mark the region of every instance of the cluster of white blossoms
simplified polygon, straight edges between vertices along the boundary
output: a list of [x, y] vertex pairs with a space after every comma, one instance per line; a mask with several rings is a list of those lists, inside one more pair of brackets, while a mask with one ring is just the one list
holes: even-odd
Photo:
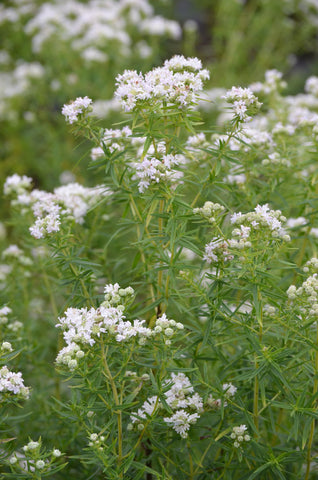
[[179, 331], [177, 330], [182, 330], [184, 329], [184, 325], [180, 322], [176, 322], [176, 321], [172, 319], [168, 319], [165, 313], [163, 313], [161, 317], [160, 317], [156, 320], [154, 330], [154, 334], [158, 334], [162, 333], [162, 334], [165, 338], [165, 344], [170, 346], [171, 342], [171, 338]]
[[294, 135], [294, 134], [296, 130], [295, 126], [288, 124], [284, 124], [280, 121], [276, 123], [272, 129], [272, 133], [274, 136], [277, 135], [286, 135], [290, 136]]
[[42, 451], [42, 443], [40, 438], [39, 441], [35, 441], [31, 440], [25, 445], [22, 448], [23, 454], [18, 451], [13, 453], [9, 459], [9, 464], [18, 468], [22, 473], [34, 476], [34, 472], [37, 470], [49, 469], [52, 467], [52, 463], [62, 455], [62, 453], [59, 449], [55, 448], [50, 452], [51, 458], [50, 462], [48, 459], [48, 453]]
[[105, 155], [104, 148], [106, 148], [110, 153], [123, 151], [127, 143], [127, 137], [130, 137], [132, 135], [132, 131], [127, 125], [121, 129], [105, 129], [103, 135], [102, 139], [99, 146], [92, 149], [91, 152], [91, 157], [93, 161], [104, 156]]
[[207, 142], [205, 134], [202, 132], [199, 133], [195, 135], [189, 136], [186, 142], [186, 146], [191, 149], [195, 149], [202, 148], [209, 145], [209, 143]]
[[233, 259], [235, 250], [241, 250], [252, 247], [253, 243], [259, 244], [260, 240], [268, 244], [274, 240], [279, 239], [285, 241], [289, 241], [290, 237], [282, 225], [287, 221], [280, 210], [270, 210], [267, 204], [256, 206], [253, 212], [249, 212], [245, 214], [239, 212], [233, 214], [230, 218], [231, 224], [238, 226], [232, 230], [232, 238], [227, 239], [218, 237], [213, 238], [205, 247], [205, 254], [203, 259], [210, 263], [216, 263], [220, 261], [227, 261]]
[[263, 316], [266, 317], [274, 318], [277, 313], [277, 308], [272, 305], [266, 304], [265, 304], [263, 308]]
[[0, 347], [0, 354], [3, 353], [3, 354], [10, 353], [14, 350], [13, 349], [12, 346], [10, 342], [5, 342], [7, 341], [3, 342], [2, 343]]
[[63, 317], [59, 318], [59, 322], [55, 327], [60, 327], [63, 331], [63, 336], [67, 346], [60, 351], [56, 359], [57, 364], [67, 366], [70, 370], [74, 370], [78, 365], [78, 361], [85, 356], [85, 348], [88, 346], [93, 346], [100, 337], [104, 334], [110, 340], [120, 343], [128, 341], [136, 338], [139, 344], [143, 345], [151, 338], [161, 338], [168, 346], [171, 342], [171, 338], [179, 331], [183, 329], [183, 324], [168, 319], [165, 314], [157, 319], [154, 328], [147, 328], [145, 320], [139, 320], [127, 321], [124, 314], [125, 306], [130, 303], [134, 292], [130, 286], [123, 290], [117, 283], [113, 285], [111, 284], [105, 286], [105, 301], [97, 308], [68, 308]]
[[318, 77], [314, 76], [310, 76], [306, 81], [305, 86], [305, 92], [311, 94], [316, 97], [318, 97]]
[[4, 189], [5, 193], [14, 196], [12, 204], [21, 208], [24, 214], [30, 207], [36, 219], [34, 225], [30, 227], [30, 231], [31, 235], [38, 239], [42, 238], [51, 233], [59, 232], [62, 218], [65, 220], [69, 219], [73, 220], [77, 223], [82, 224], [87, 213], [92, 208], [104, 197], [108, 196], [111, 192], [102, 186], [97, 186], [92, 188], [88, 188], [76, 183], [70, 183], [57, 188], [52, 193], [35, 189], [30, 192], [31, 181], [26, 182], [23, 176], [20, 182], [18, 177], [15, 173], [13, 181], [11, 176], [7, 178]]
[[105, 301], [101, 304], [106, 307], [114, 307], [120, 305], [125, 305], [130, 302], [134, 295], [134, 289], [131, 287], [121, 288], [119, 284], [115, 283], [116, 284], [107, 284], [104, 289], [105, 296], [104, 297]]
[[2, 253], [2, 258], [7, 261], [16, 262], [21, 265], [25, 267], [31, 266], [33, 264], [33, 260], [29, 257], [24, 254], [23, 250], [18, 247], [17, 245], [13, 244], [6, 248]]
[[278, 152], [274, 152], [270, 154], [269, 153], [268, 157], [262, 160], [262, 165], [265, 166], [272, 165], [276, 167], [277, 166], [291, 167], [291, 162], [287, 159], [286, 158], [282, 158], [280, 154]]
[[17, 320], [15, 321], [10, 321], [10, 323], [8, 317], [12, 312], [12, 311], [10, 307], [5, 306], [1, 308], [0, 309], [0, 326], [4, 326], [8, 334], [9, 333], [18, 333], [23, 327], [23, 323]]
[[[234, 397], [237, 391], [237, 387], [235, 387], [231, 382], [229, 383], [225, 383], [222, 385], [223, 397], [223, 406], [225, 407], [228, 405], [227, 400], [232, 399], [230, 398]], [[206, 402], [207, 406], [208, 406], [212, 408], [220, 408], [222, 404], [222, 399], [220, 398], [215, 399], [211, 394], [210, 394]]]
[[32, 87], [37, 80], [42, 79], [45, 73], [45, 69], [40, 63], [36, 62], [27, 63], [21, 60], [16, 63], [14, 68], [10, 71], [0, 71], [0, 116], [1, 120], [14, 122], [18, 117], [18, 111], [15, 104], [19, 98], [23, 98]]
[[286, 88], [287, 84], [284, 80], [282, 80], [283, 76], [282, 72], [274, 69], [265, 72], [265, 82], [258, 82], [254, 83], [249, 86], [250, 90], [256, 93], [261, 93], [267, 95], [275, 93], [280, 91], [285, 88]]
[[132, 111], [136, 108], [141, 108], [145, 105], [156, 105], [160, 106], [167, 105], [176, 104], [180, 106], [187, 106], [196, 102], [198, 93], [202, 91], [203, 87], [203, 81], [209, 79], [209, 72], [202, 68], [202, 64], [200, 60], [196, 58], [185, 58], [184, 56], [176, 55], [171, 60], [166, 60], [163, 67], [155, 68], [144, 75], [131, 70], [127, 70], [121, 75], [117, 76], [117, 88], [115, 92], [115, 97], [119, 99], [125, 111]]
[[233, 254], [230, 253], [229, 248], [229, 244], [226, 240], [222, 238], [214, 237], [205, 247], [205, 254], [202, 258], [209, 263], [216, 263], [220, 261], [225, 261], [224, 262], [234, 259]]
[[32, 17], [26, 24], [24, 28], [25, 32], [32, 36], [32, 47], [34, 52], [38, 52], [44, 49], [47, 41], [53, 39], [67, 42], [70, 48], [79, 52], [86, 61], [108, 62], [107, 51], [114, 47], [118, 55], [128, 57], [133, 47], [139, 57], [147, 56], [152, 53], [151, 47], [144, 53], [145, 48], [140, 38], [146, 35], [152, 36], [164, 36], [169, 38], [178, 39], [181, 35], [181, 27], [177, 22], [154, 14], [153, 8], [148, 0], [89, 0], [84, 3], [77, 0], [66, 0], [45, 2], [39, 6], [31, 3], [33, 7]]
[[231, 223], [240, 227], [232, 230], [232, 235], [239, 238], [236, 240], [230, 240], [229, 242], [232, 248], [240, 248], [240, 240], [242, 240], [244, 246], [251, 246], [246, 244], [252, 233], [262, 233], [262, 238], [266, 240], [275, 239], [281, 239], [288, 242], [291, 238], [287, 235], [283, 225], [286, 221], [286, 217], [283, 216], [281, 210], [270, 210], [268, 204], [263, 205], [257, 205], [253, 212], [249, 212], [245, 214], [240, 213], [234, 213], [231, 217]]
[[26, 452], [32, 452], [36, 450], [39, 450], [40, 446], [40, 442], [31, 440], [27, 445], [23, 446], [23, 451]]
[[101, 435], [99, 435], [96, 433], [92, 433], [89, 437], [89, 444], [88, 442], [89, 447], [99, 448], [97, 449], [102, 450], [103, 450], [102, 444], [105, 440], [105, 436]]
[[175, 169], [174, 167], [184, 163], [184, 156], [177, 154], [168, 154], [158, 158], [150, 155], [146, 155], [141, 162], [136, 162], [134, 166], [136, 170], [136, 176], [139, 180], [138, 187], [140, 193], [144, 193], [149, 188], [151, 184], [157, 184], [160, 182], [169, 183], [173, 185], [183, 177], [183, 172]]
[[289, 218], [286, 223], [286, 226], [289, 228], [294, 228], [303, 227], [308, 224], [308, 220], [304, 217], [300, 216], [302, 217], [293, 218]]
[[225, 207], [217, 203], [214, 203], [210, 201], [206, 201], [208, 202], [205, 202], [204, 206], [200, 208], [195, 208], [193, 211], [194, 214], [198, 214], [208, 221], [210, 223], [215, 223], [216, 220], [225, 209]]
[[1, 308], [0, 309], [0, 325], [4, 325], [8, 323], [8, 314], [9, 316], [12, 312], [12, 309], [9, 307], [5, 306]]
[[241, 424], [243, 425], [233, 427], [232, 434], [231, 432], [231, 437], [234, 441], [234, 447], [237, 448], [242, 447], [243, 442], [249, 442], [251, 439], [250, 435], [246, 433], [247, 429], [246, 425]]
[[[292, 305], [299, 307], [299, 312], [303, 315], [313, 317], [315, 318], [318, 317], [318, 274], [314, 273], [305, 280], [299, 288], [294, 285], [292, 285], [288, 288], [287, 293], [288, 298], [292, 301]], [[307, 268], [316, 267], [317, 263], [313, 258], [310, 262], [306, 264]]]
[[84, 97], [79, 97], [74, 101], [69, 104], [65, 104], [62, 109], [62, 113], [65, 117], [67, 123], [72, 124], [76, 122], [91, 110], [90, 105], [92, 104], [92, 100], [86, 96]]
[[233, 86], [230, 91], [229, 89], [223, 97], [227, 102], [233, 105], [234, 118], [242, 122], [247, 122], [252, 118], [248, 115], [251, 111], [251, 107], [253, 110], [258, 110], [262, 104], [258, 100], [258, 99], [253, 93], [251, 89], [247, 88], [237, 87]]
[[0, 370], [0, 398], [5, 398], [3, 397], [15, 395], [19, 398], [24, 399], [29, 399], [30, 389], [27, 387], [25, 387], [21, 372], [16, 373], [9, 370], [7, 366], [3, 366]]
[[[197, 422], [203, 410], [203, 402], [201, 396], [195, 392], [188, 377], [181, 373], [176, 374], [172, 373], [170, 378], [164, 382], [164, 386], [170, 386], [169, 390], [164, 393], [165, 401], [174, 412], [171, 416], [163, 418], [164, 422], [170, 426], [183, 438], [187, 438], [189, 429], [191, 425]], [[164, 410], [164, 406], [159, 397], [154, 396], [147, 399], [142, 406], [137, 412], [132, 413], [130, 417], [131, 423], [127, 428], [131, 429], [136, 425], [138, 430], [143, 430], [148, 419], [155, 414]]]
[[306, 262], [305, 267], [304, 265], [303, 270], [306, 274], [307, 273], [311, 271], [316, 272], [318, 271], [318, 259], [314, 257], [312, 258]]
[[26, 175], [21, 176], [17, 174], [13, 174], [12, 176], [7, 177], [7, 178], [4, 184], [4, 194], [7, 195], [13, 195], [17, 196], [22, 195], [29, 191], [31, 189], [32, 185], [32, 178], [25, 176]]

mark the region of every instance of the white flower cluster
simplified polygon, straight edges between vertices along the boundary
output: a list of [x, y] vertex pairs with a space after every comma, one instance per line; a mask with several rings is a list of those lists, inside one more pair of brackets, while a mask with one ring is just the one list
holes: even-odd
[[14, 122], [18, 118], [18, 113], [16, 109], [15, 102], [21, 97], [23, 98], [34, 83], [34, 80], [43, 78], [45, 71], [44, 67], [39, 62], [26, 63], [28, 62], [18, 61], [15, 67], [12, 71], [4, 72], [0, 72], [0, 118], [6, 121], [10, 121]]
[[316, 97], [318, 97], [318, 77], [314, 76], [310, 76], [306, 81], [305, 86], [305, 92], [306, 92], [315, 96]]
[[139, 180], [138, 188], [140, 193], [144, 193], [149, 188], [151, 184], [157, 184], [160, 182], [168, 182], [174, 184], [183, 177], [183, 172], [174, 169], [174, 167], [184, 162], [184, 155], [175, 154], [168, 154], [161, 157], [160, 159], [147, 154], [142, 161], [134, 164], [136, 171], [136, 176]]
[[5, 306], [1, 308], [0, 309], [0, 326], [2, 325], [6, 327], [7, 331], [15, 333], [22, 329], [23, 325], [23, 323], [19, 321], [14, 321], [9, 323], [8, 315], [12, 313], [12, 309], [6, 306]]
[[8, 319], [7, 316], [12, 313], [12, 309], [9, 307], [5, 306], [1, 308], [0, 309], [0, 325], [3, 325], [8, 323]]
[[274, 318], [277, 313], [277, 308], [271, 305], [267, 304], [265, 304], [263, 308], [263, 315], [266, 317]]
[[234, 446], [235, 448], [239, 448], [242, 446], [243, 442], [249, 442], [251, 438], [247, 433], [246, 434], [247, 429], [246, 425], [239, 425], [241, 426], [236, 426], [234, 427], [230, 436], [234, 441]]
[[79, 309], [75, 308], [68, 308], [65, 313], [64, 317], [59, 318], [59, 323], [55, 327], [61, 327], [64, 331], [63, 335], [65, 341], [70, 346], [73, 342], [83, 344], [83, 345], [87, 344], [91, 346], [96, 342], [96, 338], [100, 337], [101, 333], [105, 333], [109, 331], [114, 331], [116, 326], [124, 320], [123, 312], [124, 308], [120, 306], [116, 308], [111, 306], [107, 308], [102, 306], [97, 309], [93, 308], [88, 309], [84, 308]]
[[27, 445], [23, 446], [23, 451], [26, 452], [30, 452], [36, 450], [38, 450], [40, 447], [40, 442], [31, 440]]
[[171, 344], [171, 340], [170, 339], [178, 330], [182, 330], [184, 329], [184, 325], [183, 324], [172, 319], [168, 319], [165, 313], [163, 313], [161, 317], [160, 317], [156, 320], [154, 330], [154, 334], [157, 334], [162, 333], [166, 339], [165, 342], [166, 346]]
[[[228, 400], [233, 397], [234, 397], [237, 391], [237, 387], [235, 387], [231, 382], [229, 383], [225, 383], [222, 385], [223, 395], [223, 406], [225, 407], [228, 405], [227, 400]], [[210, 394], [206, 402], [207, 406], [214, 408], [220, 408], [222, 404], [222, 399], [218, 398], [219, 399], [216, 399], [211, 395]]]
[[65, 347], [60, 350], [56, 358], [56, 364], [62, 366], [66, 366], [72, 372], [78, 365], [78, 361], [85, 356], [85, 351], [81, 350], [78, 344], [71, 342]]
[[17, 245], [13, 244], [6, 248], [2, 253], [2, 258], [8, 261], [15, 261], [21, 265], [27, 267], [32, 265], [33, 263], [32, 259], [24, 254], [23, 250], [20, 249]]
[[15, 373], [9, 370], [7, 366], [3, 366], [0, 370], [0, 399], [7, 395], [16, 395], [20, 398], [25, 399], [29, 399], [30, 389], [24, 386], [24, 383], [21, 372]]
[[35, 470], [42, 470], [47, 467], [49, 470], [52, 466], [52, 463], [63, 454], [59, 449], [54, 448], [51, 452], [51, 461], [48, 460], [48, 454], [41, 451], [42, 443], [40, 438], [39, 441], [35, 441], [31, 440], [27, 444], [22, 447], [23, 453], [18, 452], [14, 452], [9, 459], [9, 465], [17, 467], [25, 476], [25, 474], [34, 476]]
[[201, 60], [194, 58], [188, 58], [178, 55], [169, 60], [166, 60], [163, 67], [155, 68], [144, 75], [135, 71], [127, 70], [121, 75], [117, 76], [117, 88], [115, 92], [115, 97], [119, 99], [125, 111], [132, 111], [143, 106], [145, 102], [160, 106], [164, 104], [176, 104], [180, 106], [187, 106], [195, 103], [198, 94], [203, 88], [203, 81], [209, 78], [209, 72], [202, 68]]
[[249, 115], [252, 106], [254, 110], [259, 109], [262, 105], [257, 98], [249, 88], [235, 87], [233, 86], [231, 90], [228, 90], [224, 96], [222, 96], [228, 103], [232, 103], [233, 105], [234, 118], [235, 118], [241, 122], [245, 122], [250, 120], [251, 118]]
[[288, 159], [284, 158], [282, 158], [280, 154], [276, 152], [269, 154], [268, 157], [262, 160], [262, 165], [266, 166], [269, 165], [278, 166], [278, 165], [286, 167], [291, 167], [291, 163]]
[[303, 270], [306, 274], [307, 273], [310, 271], [318, 271], [318, 259], [314, 257], [312, 258], [306, 262], [305, 267], [304, 265]]
[[59, 318], [59, 323], [55, 326], [63, 329], [63, 336], [67, 346], [60, 351], [56, 359], [57, 364], [62, 365], [66, 365], [70, 370], [74, 370], [78, 365], [78, 360], [85, 356], [83, 349], [86, 345], [93, 346], [101, 335], [105, 334], [119, 343], [127, 341], [133, 338], [137, 338], [140, 345], [145, 344], [148, 339], [162, 335], [166, 344], [170, 344], [172, 338], [176, 332], [183, 329], [183, 325], [167, 318], [165, 314], [156, 320], [155, 328], [149, 328], [145, 326], [145, 320], [126, 321], [124, 316], [125, 306], [130, 302], [134, 292], [130, 286], [123, 290], [117, 283], [113, 285], [106, 285], [105, 290], [105, 300], [97, 309], [93, 308], [68, 308], [63, 317]]
[[111, 307], [109, 306], [115, 307], [119, 305], [125, 305], [130, 302], [133, 297], [134, 293], [134, 289], [130, 286], [125, 288], [126, 289], [121, 288], [119, 284], [115, 283], [116, 284], [107, 284], [104, 289], [105, 297], [104, 295], [105, 301], [101, 304], [106, 307]]
[[290, 237], [283, 227], [282, 223], [286, 222], [286, 219], [279, 210], [270, 210], [267, 204], [256, 206], [253, 212], [249, 212], [245, 214], [240, 213], [234, 213], [231, 217], [231, 223], [238, 226], [232, 230], [232, 238], [227, 239], [221, 238], [213, 238], [211, 242], [205, 246], [205, 254], [203, 259], [210, 263], [215, 263], [221, 261], [226, 261], [234, 259], [233, 250], [240, 250], [251, 247], [253, 241], [259, 242], [261, 240], [267, 243], [275, 239], [280, 239], [284, 241], [289, 241]]
[[[231, 223], [234, 225], [239, 225], [240, 227], [232, 231], [232, 235], [236, 236], [243, 240], [243, 244], [245, 244], [251, 233], [260, 231], [267, 234], [267, 237], [275, 239], [279, 238], [289, 242], [290, 238], [284, 229], [282, 224], [286, 222], [286, 218], [282, 214], [281, 210], [270, 210], [267, 203], [263, 205], [257, 205], [253, 212], [249, 212], [245, 214], [240, 213], [234, 213], [231, 217]], [[236, 241], [231, 240], [230, 243], [232, 248], [240, 248], [240, 240]]]
[[195, 149], [204, 147], [205, 146], [209, 145], [206, 140], [206, 137], [204, 133], [202, 132], [195, 135], [189, 136], [186, 142], [186, 146], [189, 148]]
[[224, 261], [224, 262], [234, 259], [233, 255], [229, 251], [229, 243], [225, 239], [214, 237], [210, 243], [206, 244], [205, 249], [205, 254], [202, 258], [208, 262], [206, 263], [214, 263], [220, 261]]
[[91, 61], [104, 62], [108, 60], [107, 52], [113, 48], [121, 56], [129, 56], [132, 48], [142, 57], [144, 48], [138, 41], [140, 37], [140, 32], [152, 36], [164, 36], [169, 38], [178, 39], [181, 35], [181, 28], [177, 22], [155, 15], [152, 7], [148, 0], [89, 0], [84, 3], [77, 0], [43, 2], [38, 8], [34, 6], [32, 17], [25, 26], [25, 32], [32, 36], [32, 47], [34, 52], [38, 52], [44, 49], [47, 41], [53, 39], [67, 42], [70, 48], [79, 52], [84, 60]]
[[96, 433], [92, 433], [91, 435], [90, 433], [89, 440], [90, 440], [88, 444], [91, 447], [98, 448], [99, 450], [103, 450], [103, 447], [100, 445], [105, 441], [105, 437], [103, 435], [99, 435]]
[[282, 89], [286, 88], [287, 84], [283, 79], [282, 81], [283, 74], [276, 69], [272, 69], [265, 72], [265, 82], [257, 82], [250, 85], [249, 87], [253, 92], [257, 93], [261, 93], [267, 95], [277, 92], [281, 91]]
[[5, 193], [15, 194], [16, 198], [12, 202], [13, 205], [23, 207], [22, 213], [27, 208], [31, 208], [36, 219], [34, 225], [30, 227], [31, 235], [38, 239], [44, 237], [48, 234], [59, 231], [62, 217], [65, 219], [71, 219], [80, 224], [84, 223], [84, 218], [90, 209], [104, 197], [110, 195], [110, 191], [101, 186], [97, 186], [93, 188], [88, 188], [76, 183], [72, 183], [56, 188], [52, 194], [48, 192], [35, 189], [31, 193], [26, 189], [30, 187], [31, 183], [22, 179], [20, 183], [17, 175], [15, 173], [13, 182], [12, 177], [8, 177], [5, 186]]
[[1, 346], [0, 347], [0, 352], [3, 353], [11, 353], [13, 350], [12, 346], [10, 342], [2, 342]]
[[92, 101], [89, 97], [85, 96], [86, 97], [80, 97], [76, 98], [76, 100], [69, 104], [65, 104], [62, 109], [62, 113], [65, 117], [67, 123], [72, 124], [76, 122], [91, 110], [89, 107], [92, 103]]
[[293, 228], [302, 227], [306, 225], [307, 225], [308, 221], [305, 217], [298, 217], [296, 218], [289, 218], [286, 223], [286, 226], [289, 228]]
[[[310, 276], [302, 283], [301, 287], [298, 288], [294, 285], [292, 285], [288, 288], [287, 293], [288, 298], [292, 301], [293, 304], [298, 305], [301, 313], [306, 316], [308, 315], [311, 317], [318, 317], [318, 274], [314, 272], [314, 274]], [[309, 266], [318, 264], [314, 261]]]
[[223, 206], [219, 204], [208, 201], [206, 202], [205, 202], [204, 206], [200, 208], [195, 208], [193, 211], [194, 214], [198, 214], [209, 221], [209, 223], [215, 223], [217, 217], [225, 210], [224, 206]]
[[245, 173], [235, 173], [241, 168], [240, 166], [236, 166], [230, 170], [230, 173], [225, 177], [223, 179], [224, 182], [229, 184], [232, 185], [242, 186], [243, 185], [246, 183], [246, 177]]
[[288, 124], [284, 124], [281, 122], [277, 122], [274, 126], [272, 130], [272, 134], [274, 135], [278, 135], [282, 134], [290, 136], [294, 135], [296, 128], [295, 130], [295, 126]]
[[105, 129], [100, 145], [96, 147], [91, 150], [91, 157], [93, 161], [104, 156], [105, 155], [103, 147], [105, 146], [108, 150], [112, 153], [116, 151], [120, 152], [124, 150], [126, 143], [126, 139], [132, 135], [131, 129], [127, 125], [121, 129]]
[[[172, 373], [170, 378], [163, 385], [170, 386], [169, 390], [164, 393], [165, 401], [174, 412], [170, 417], [164, 417], [163, 420], [169, 425], [183, 438], [187, 438], [190, 426], [195, 423], [200, 417], [199, 413], [203, 412], [203, 402], [201, 396], [195, 392], [188, 377], [181, 373], [176, 374]], [[129, 428], [136, 424], [138, 429], [142, 430], [144, 427], [144, 422], [158, 411], [163, 409], [162, 401], [156, 395], [147, 399], [142, 406], [137, 412], [131, 414], [131, 423]]]
[[7, 177], [7, 178], [4, 185], [4, 194], [7, 195], [13, 195], [18, 196], [24, 194], [31, 189], [32, 185], [32, 178], [25, 176], [26, 175], [21, 176], [17, 174], [13, 174], [12, 176]]

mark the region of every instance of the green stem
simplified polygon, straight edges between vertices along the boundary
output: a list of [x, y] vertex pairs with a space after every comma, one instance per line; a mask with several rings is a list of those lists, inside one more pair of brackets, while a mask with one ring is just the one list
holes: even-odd
[[[158, 229], [159, 241], [161, 248], [162, 246], [163, 224], [163, 220], [162, 215], [164, 211], [164, 201], [162, 198], [159, 203], [159, 208]], [[163, 280], [163, 271], [161, 267], [162, 266], [162, 262], [160, 262], [160, 266], [158, 273], [158, 293], [161, 297], [162, 284]], [[158, 317], [161, 312], [161, 304], [159, 304], [157, 310], [157, 315]]]
[[[115, 404], [117, 407], [121, 404], [118, 393], [116, 385], [108, 365], [107, 360], [107, 351], [104, 347], [103, 341], [101, 341], [102, 353], [102, 357], [105, 374], [110, 383], [112, 391]], [[122, 414], [121, 410], [117, 410], [116, 413], [117, 417], [118, 437], [118, 459], [117, 461], [119, 467], [122, 462], [123, 457], [122, 440], [123, 442], [122, 431]], [[119, 478], [122, 478], [122, 472], [121, 472]]]
[[[142, 219], [140, 213], [132, 196], [131, 194], [130, 196], [131, 201], [130, 205], [132, 213], [135, 218], [138, 217], [138, 218], [142, 223]], [[145, 269], [146, 272], [147, 270], [147, 264], [145, 255], [143, 250], [142, 247], [139, 247], [142, 262], [143, 262]], [[149, 287], [150, 291], [150, 295], [152, 303], [155, 303], [155, 295], [153, 286], [150, 282]], [[139, 225], [137, 223], [136, 227], [138, 240], [140, 239], [141, 235], [141, 233]]]
[[[257, 374], [256, 374], [254, 382], [254, 391], [253, 406], [253, 410], [254, 424], [257, 431], [259, 430], [259, 411], [258, 407], [259, 401], [259, 382]], [[259, 344], [261, 345], [263, 334], [263, 315], [261, 297], [261, 293], [258, 286], [257, 288], [257, 295], [259, 303], [259, 319], [258, 317], [259, 329], [258, 334]], [[255, 354], [255, 369], [257, 372], [258, 366], [257, 354]]]

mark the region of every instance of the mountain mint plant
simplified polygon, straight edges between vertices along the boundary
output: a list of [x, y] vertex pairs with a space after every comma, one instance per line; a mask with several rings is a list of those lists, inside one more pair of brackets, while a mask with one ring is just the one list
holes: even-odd
[[[145, 73], [127, 69], [117, 76], [114, 97], [124, 110], [121, 122], [107, 126], [94, 116], [94, 100], [85, 95], [69, 102], [61, 109], [68, 127], [86, 142], [88, 168], [96, 177], [95, 187], [83, 173], [81, 183], [70, 175], [70, 181], [49, 191], [38, 188], [37, 179], [15, 173], [4, 182], [4, 194], [12, 213], [8, 225], [11, 234], [2, 249], [0, 271], [1, 302], [0, 317], [0, 403], [2, 415], [1, 460], [5, 478], [151, 479], [232, 480], [317, 478], [317, 441], [318, 345], [317, 174], [314, 164], [317, 150], [318, 80], [313, 76], [307, 81], [304, 95], [284, 96], [285, 83], [279, 71], [267, 71], [264, 81], [218, 93], [214, 124], [202, 124], [200, 109], [209, 75], [199, 59], [178, 55]], [[40, 35], [34, 47], [41, 48], [44, 40]], [[85, 58], [98, 52], [86, 51]], [[25, 416], [17, 413], [23, 405]], [[34, 18], [34, 27], [42, 31]]]

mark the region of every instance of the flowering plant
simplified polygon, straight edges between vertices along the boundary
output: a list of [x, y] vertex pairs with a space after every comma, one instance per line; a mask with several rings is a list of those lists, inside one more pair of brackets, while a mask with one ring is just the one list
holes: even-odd
[[[278, 72], [267, 74], [263, 86], [235, 87], [220, 95], [220, 104], [226, 99], [221, 125], [212, 132], [196, 130], [201, 127], [198, 105], [209, 73], [198, 59], [177, 55], [145, 74], [130, 70], [118, 75], [115, 94], [125, 113], [125, 120], [114, 128], [103, 128], [93, 117], [94, 104], [89, 97], [80, 97], [64, 106], [62, 112], [72, 130], [92, 141], [90, 168], [98, 177], [97, 187], [85, 187], [73, 181], [50, 192], [32, 187], [32, 178], [13, 174], [3, 185], [12, 207], [12, 223], [17, 241], [3, 249], [1, 269], [3, 306], [0, 310], [1, 345], [0, 400], [17, 437], [23, 437], [19, 421], [16, 425], [13, 413], [18, 404], [33, 405], [30, 416], [36, 420], [37, 393], [44, 386], [32, 382], [32, 371], [22, 359], [33, 355], [40, 342], [53, 400], [47, 408], [47, 437], [36, 441], [27, 438], [21, 451], [12, 436], [5, 439], [2, 454], [6, 477], [39, 479], [45, 476], [118, 479], [129, 478], [234, 479], [314, 478], [318, 384], [317, 323], [316, 195], [316, 174], [312, 161], [316, 146], [317, 79], [311, 78], [306, 85], [307, 93], [299, 97], [282, 97], [283, 82]], [[34, 426], [31, 438], [40, 437]], [[17, 302], [17, 290], [24, 302]], [[12, 280], [19, 274], [19, 285]], [[11, 322], [11, 314], [20, 319]]]

